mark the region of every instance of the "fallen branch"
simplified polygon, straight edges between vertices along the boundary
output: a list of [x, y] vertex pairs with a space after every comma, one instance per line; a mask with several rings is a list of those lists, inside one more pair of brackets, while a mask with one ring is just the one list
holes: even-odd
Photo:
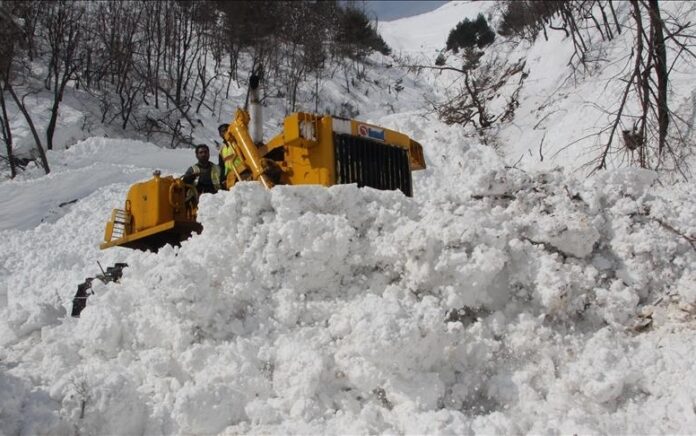
[[556, 254], [560, 255], [563, 259], [564, 263], [567, 258], [581, 259], [580, 257], [563, 251], [554, 246], [547, 242], [539, 241], [532, 240], [532, 239], [525, 236], [521, 236], [520, 239], [528, 242], [535, 246], [539, 246], [543, 247], [547, 251]]
[[515, 200], [517, 198], [513, 195], [509, 194], [472, 194], [471, 198], [479, 200], [486, 198], [499, 199], [511, 200]]
[[696, 237], [690, 237], [686, 235], [682, 232], [676, 229], [672, 226], [666, 223], [658, 218], [654, 218], [652, 219], [669, 231], [679, 236], [680, 236], [688, 242], [695, 251], [696, 249]]
[[540, 162], [543, 162], [544, 158], [542, 152], [543, 143], [545, 139], [546, 135], [546, 132], [545, 132], [541, 140], [539, 147]]

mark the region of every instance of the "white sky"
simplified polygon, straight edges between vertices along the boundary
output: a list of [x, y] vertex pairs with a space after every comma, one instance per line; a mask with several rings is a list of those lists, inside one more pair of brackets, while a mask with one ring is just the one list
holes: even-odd
[[438, 1], [434, 0], [432, 1], [365, 1], [366, 10], [375, 14], [380, 21], [389, 21], [424, 13], [435, 9], [448, 2], [446, 1]]

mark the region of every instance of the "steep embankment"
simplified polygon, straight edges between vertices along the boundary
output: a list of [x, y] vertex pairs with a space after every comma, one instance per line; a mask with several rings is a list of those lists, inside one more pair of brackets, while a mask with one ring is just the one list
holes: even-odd
[[[548, 28], [531, 41], [497, 35], [494, 43], [484, 48], [479, 68], [470, 72], [472, 79], [485, 84], [478, 97], [495, 123], [484, 132], [487, 143], [500, 149], [509, 164], [525, 169], [550, 170], [559, 167], [585, 174], [598, 165], [626, 92], [626, 84], [635, 62], [636, 44], [635, 27], [630, 2], [615, 3], [616, 16], [623, 30], [609, 38], [589, 21], [586, 29], [582, 29], [584, 53], [576, 53], [572, 40], [563, 30]], [[461, 68], [463, 64], [463, 53], [444, 52], [449, 32], [463, 19], [475, 20], [478, 14], [484, 14], [492, 28], [498, 28], [501, 18], [502, 4], [494, 2], [450, 2], [427, 14], [381, 23], [379, 28], [386, 41], [405, 64], [433, 66], [437, 55], [442, 52], [447, 66]], [[693, 125], [696, 118], [696, 88], [694, 84], [694, 57], [687, 54], [676, 41], [689, 38], [683, 31], [696, 12], [693, 2], [675, 1], [660, 3], [661, 13], [669, 31], [680, 35], [666, 45], [669, 66], [668, 106], [674, 113], [669, 124], [669, 140], [675, 153], [694, 167], [693, 145], [696, 141]], [[433, 91], [424, 93], [424, 102], [441, 104], [467, 92], [463, 84], [463, 75], [459, 72], [426, 68], [419, 72], [419, 80], [433, 86]], [[624, 149], [620, 134], [621, 130], [631, 130], [641, 113], [641, 100], [633, 89], [622, 113], [607, 162], [608, 168], [623, 167], [638, 160], [637, 154]], [[651, 167], [670, 168], [675, 165], [664, 155], [659, 164], [657, 159], [651, 159]], [[510, 107], [515, 107], [514, 115], [503, 121], [498, 118]], [[471, 123], [468, 127], [472, 137], [477, 137]], [[558, 17], [555, 28], [563, 24]], [[595, 9], [596, 17], [602, 17], [601, 12]]]

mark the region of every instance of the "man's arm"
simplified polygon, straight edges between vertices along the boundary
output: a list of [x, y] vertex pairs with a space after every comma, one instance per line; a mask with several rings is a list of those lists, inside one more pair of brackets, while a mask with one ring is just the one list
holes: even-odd
[[189, 167], [186, 172], [182, 178], [183, 182], [187, 184], [193, 184], [198, 175], [194, 171], [193, 167]]
[[218, 154], [218, 165], [219, 167], [221, 184], [224, 186], [224, 183], [226, 179], [226, 170], [224, 162], [224, 159], [222, 155], [222, 150], [224, 147], [224, 143]]

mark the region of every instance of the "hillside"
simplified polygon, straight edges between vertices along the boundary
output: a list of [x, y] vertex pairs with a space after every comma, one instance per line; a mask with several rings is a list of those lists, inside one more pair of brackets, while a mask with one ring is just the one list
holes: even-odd
[[[546, 119], [547, 157], [599, 122], [588, 111], [570, 118], [579, 101], [613, 95], [590, 92], [603, 75], [557, 90], [567, 77], [568, 40], [556, 35], [527, 46], [499, 43], [498, 49], [524, 57], [529, 73], [515, 120], [497, 131], [498, 148], [482, 144], [475, 132], [438, 121], [426, 103], [429, 98], [446, 96], [455, 74], [424, 70], [417, 74], [398, 65], [404, 55], [434, 59], [450, 28], [462, 18], [492, 12], [490, 2], [452, 2], [430, 13], [380, 25], [395, 57], [372, 55], [364, 81], [346, 88], [340, 75], [321, 83], [322, 101], [333, 109], [350, 102], [359, 119], [402, 131], [423, 144], [428, 169], [413, 173], [414, 197], [348, 185], [263, 188], [249, 181], [228, 192], [201, 196], [199, 218], [205, 230], [176, 248], [166, 247], [156, 254], [119, 249], [98, 250], [110, 209], [121, 205], [130, 184], [148, 178], [154, 169], [179, 175], [194, 160], [192, 149], [172, 149], [135, 139], [136, 134], [82, 128], [96, 114], [98, 104], [76, 91], [65, 101], [64, 143], [48, 155], [53, 171], [46, 176], [34, 165], [15, 179], [0, 181], [0, 434], [489, 434], [622, 434], [689, 433], [696, 423], [696, 373], [689, 359], [696, 348], [696, 223], [696, 190], [693, 182], [668, 183], [658, 172], [634, 168], [612, 169], [585, 176], [570, 150], [537, 162], [540, 119]], [[77, 284], [97, 273], [100, 264], [129, 263], [121, 283], [98, 284], [80, 319], [68, 316]], [[240, 86], [217, 113], [203, 113], [195, 142], [215, 143], [215, 127], [245, 98]], [[265, 115], [266, 139], [275, 133], [284, 114], [279, 99], [270, 98]], [[552, 98], [546, 109], [535, 111], [541, 100]], [[308, 97], [302, 108], [313, 111]]]
[[[487, 100], [487, 108], [492, 115], [501, 114], [511, 101], [515, 102], [514, 113], [507, 122], [496, 123], [482, 135], [473, 134], [473, 129], [468, 129], [469, 134], [499, 149], [509, 164], [526, 169], [547, 170], [561, 167], [581, 175], [590, 173], [603, 149], [626, 89], [627, 74], [633, 65], [636, 46], [629, 2], [618, 2], [616, 6], [617, 20], [625, 29], [609, 41], [588, 21], [582, 35], [589, 49], [584, 53], [585, 63], [580, 63], [569, 35], [550, 26], [531, 42], [525, 39], [498, 36], [493, 44], [485, 49], [480, 68], [489, 68], [496, 81], [505, 75], [496, 75], [496, 71], [515, 70], [498, 91], [482, 94]], [[497, 2], [450, 2], [430, 13], [379, 24], [380, 30], [388, 44], [409, 65], [433, 65], [438, 54], [443, 52], [449, 32], [463, 18], [474, 20], [478, 14], [483, 14], [495, 29], [500, 26], [502, 6]], [[680, 144], [685, 144], [682, 158], [688, 163], [680, 174], [671, 174], [682, 180], [691, 177], [696, 147], [693, 125], [696, 114], [694, 99], [696, 89], [693, 84], [694, 57], [683, 55], [689, 44], [666, 50], [669, 64], [669, 103], [674, 111], [669, 127]], [[434, 87], [434, 94], [423, 94], [428, 108], [432, 111], [432, 103], [450, 100], [461, 91], [463, 79], [460, 72], [423, 69], [418, 77]], [[689, 23], [696, 10], [693, 3], [674, 1], [661, 4], [663, 19], [671, 25], [680, 22]], [[636, 160], [637, 153], [622, 151], [610, 152], [608, 168], [623, 167]], [[620, 129], [631, 129], [639, 109], [639, 102], [629, 100], [620, 122]], [[462, 68], [461, 57], [447, 51], [444, 57], [447, 67]], [[665, 158], [660, 168], [674, 167]], [[683, 29], [690, 29], [690, 24], [683, 24]]]

